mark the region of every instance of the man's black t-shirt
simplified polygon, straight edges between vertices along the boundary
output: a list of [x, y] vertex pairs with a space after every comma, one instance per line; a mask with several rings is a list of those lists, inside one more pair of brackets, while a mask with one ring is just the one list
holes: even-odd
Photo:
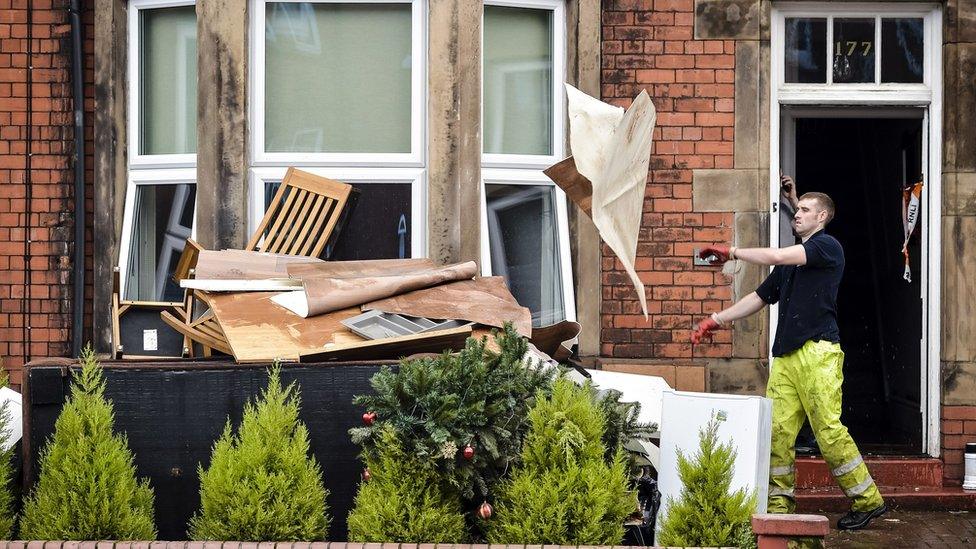
[[840, 342], [836, 308], [838, 289], [842, 278], [845, 262], [843, 249], [838, 240], [820, 230], [803, 243], [806, 255], [806, 264], [802, 266], [776, 266], [755, 292], [767, 304], [779, 303], [778, 324], [772, 351], [773, 356], [784, 356], [800, 348], [807, 341], [825, 340], [832, 342]]

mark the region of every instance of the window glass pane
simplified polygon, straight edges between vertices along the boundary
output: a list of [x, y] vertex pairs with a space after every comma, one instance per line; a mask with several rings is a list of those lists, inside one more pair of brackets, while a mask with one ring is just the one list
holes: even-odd
[[195, 6], [178, 7], [144, 10], [140, 12], [140, 117], [140, 154], [166, 154], [195, 153], [197, 140], [196, 117], [197, 95], [197, 36]]
[[484, 52], [483, 99], [484, 153], [535, 154], [552, 155], [553, 87], [553, 11], [547, 10], [484, 6]]
[[[324, 259], [334, 260], [391, 259], [411, 257], [411, 221], [412, 193], [411, 185], [406, 183], [355, 183], [343, 216], [333, 233], [333, 237], [323, 254]], [[265, 211], [269, 206], [279, 187], [279, 182], [265, 183]]]
[[826, 19], [796, 18], [785, 18], [785, 82], [792, 83], [826, 83]]
[[924, 32], [923, 19], [919, 18], [882, 19], [881, 82], [916, 83], [923, 83], [923, 67], [924, 53], [923, 46]]
[[532, 311], [533, 326], [548, 325], [566, 319], [560, 259], [555, 186], [544, 186], [486, 184], [487, 219], [492, 274], [504, 276], [512, 293], [519, 303]]
[[341, 152], [384, 153], [411, 152], [411, 4], [281, 3], [268, 2], [266, 7], [265, 50], [265, 150], [271, 152]]
[[875, 83], [875, 23], [874, 19], [834, 19], [834, 46], [833, 83]]
[[137, 185], [129, 256], [125, 299], [151, 301], [181, 301], [184, 293], [171, 278], [186, 240], [191, 234], [195, 203], [195, 184], [170, 184], [166, 185]]

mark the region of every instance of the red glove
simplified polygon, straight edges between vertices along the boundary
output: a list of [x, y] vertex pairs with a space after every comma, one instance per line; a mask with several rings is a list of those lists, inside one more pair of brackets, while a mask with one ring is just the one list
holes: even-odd
[[[707, 246], [701, 249], [698, 255], [701, 260], [709, 260], [709, 263], [713, 265], [717, 265], [728, 261], [731, 257], [730, 246], [713, 245], [711, 246]], [[711, 257], [714, 259], [709, 259]]]
[[693, 344], [697, 344], [704, 340], [711, 340], [712, 335], [711, 332], [719, 328], [721, 326], [711, 316], [701, 321], [691, 335], [691, 340]]

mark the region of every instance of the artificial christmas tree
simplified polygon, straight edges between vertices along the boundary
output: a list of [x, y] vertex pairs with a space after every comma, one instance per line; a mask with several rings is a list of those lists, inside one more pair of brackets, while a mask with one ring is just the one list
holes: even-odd
[[201, 511], [190, 520], [190, 537], [195, 540], [272, 541], [323, 541], [327, 534], [326, 494], [319, 465], [309, 453], [308, 431], [298, 417], [300, 406], [299, 392], [294, 383], [282, 390], [280, 365], [276, 363], [269, 372], [268, 386], [256, 403], [246, 404], [241, 424], [235, 436], [229, 420], [221, 437], [214, 445], [209, 469], [200, 468], [201, 488]]
[[714, 417], [700, 433], [699, 450], [690, 460], [679, 451], [678, 458], [679, 477], [684, 484], [678, 501], [672, 499], [667, 503], [666, 512], [657, 541], [660, 546], [750, 546], [753, 542], [750, 521], [756, 506], [756, 497], [742, 489], [729, 493], [736, 452], [730, 443], [719, 443], [717, 434], [721, 419]]
[[42, 452], [40, 463], [40, 477], [34, 491], [25, 503], [20, 534], [21, 539], [48, 540], [154, 540], [156, 536], [153, 511], [153, 492], [146, 480], [138, 481], [132, 455], [124, 435], [113, 434], [113, 406], [104, 396], [105, 382], [103, 373], [89, 345], [81, 355], [81, 372], [75, 372], [70, 396], [57, 419], [53, 438]]
[[397, 369], [385, 368], [374, 376], [371, 382], [377, 394], [356, 396], [355, 403], [376, 414], [373, 423], [350, 431], [354, 443], [361, 445], [367, 462], [375, 460], [379, 450], [378, 433], [387, 428], [393, 429], [406, 453], [430, 464], [449, 488], [459, 494], [471, 511], [489, 494], [492, 486], [517, 462], [522, 440], [528, 427], [528, 410], [537, 391], [549, 392], [554, 374], [553, 370], [528, 368], [522, 363], [528, 345], [509, 323], [502, 332], [494, 335], [499, 352], [489, 350], [485, 339], [469, 339], [461, 352], [437, 357], [402, 361]]
[[628, 514], [636, 508], [636, 501], [627, 488], [626, 460], [620, 447], [615, 448], [611, 462], [606, 462], [603, 441], [605, 419], [588, 386], [580, 387], [565, 379], [556, 380], [551, 399], [540, 395], [529, 414], [531, 426], [522, 450], [522, 463], [514, 472], [511, 479], [502, 483], [496, 501], [494, 516], [487, 531], [490, 543], [584, 545], [615, 545], [620, 543], [624, 534], [623, 523]]

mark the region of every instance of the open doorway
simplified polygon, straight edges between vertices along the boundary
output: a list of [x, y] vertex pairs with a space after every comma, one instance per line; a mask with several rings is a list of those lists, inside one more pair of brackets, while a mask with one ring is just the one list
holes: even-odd
[[[816, 113], [784, 112], [782, 161], [783, 171], [794, 175], [799, 193], [817, 191], [829, 194], [837, 205], [837, 216], [826, 229], [844, 245], [846, 260], [845, 274], [838, 295], [838, 320], [845, 354], [842, 419], [864, 453], [908, 455], [923, 452], [923, 301], [923, 222], [920, 218], [908, 247], [913, 281], [904, 281], [902, 188], [919, 180], [923, 171], [924, 125], [922, 109], [904, 109], [896, 111], [843, 111], [835, 109]], [[782, 235], [780, 245], [793, 244]]]

